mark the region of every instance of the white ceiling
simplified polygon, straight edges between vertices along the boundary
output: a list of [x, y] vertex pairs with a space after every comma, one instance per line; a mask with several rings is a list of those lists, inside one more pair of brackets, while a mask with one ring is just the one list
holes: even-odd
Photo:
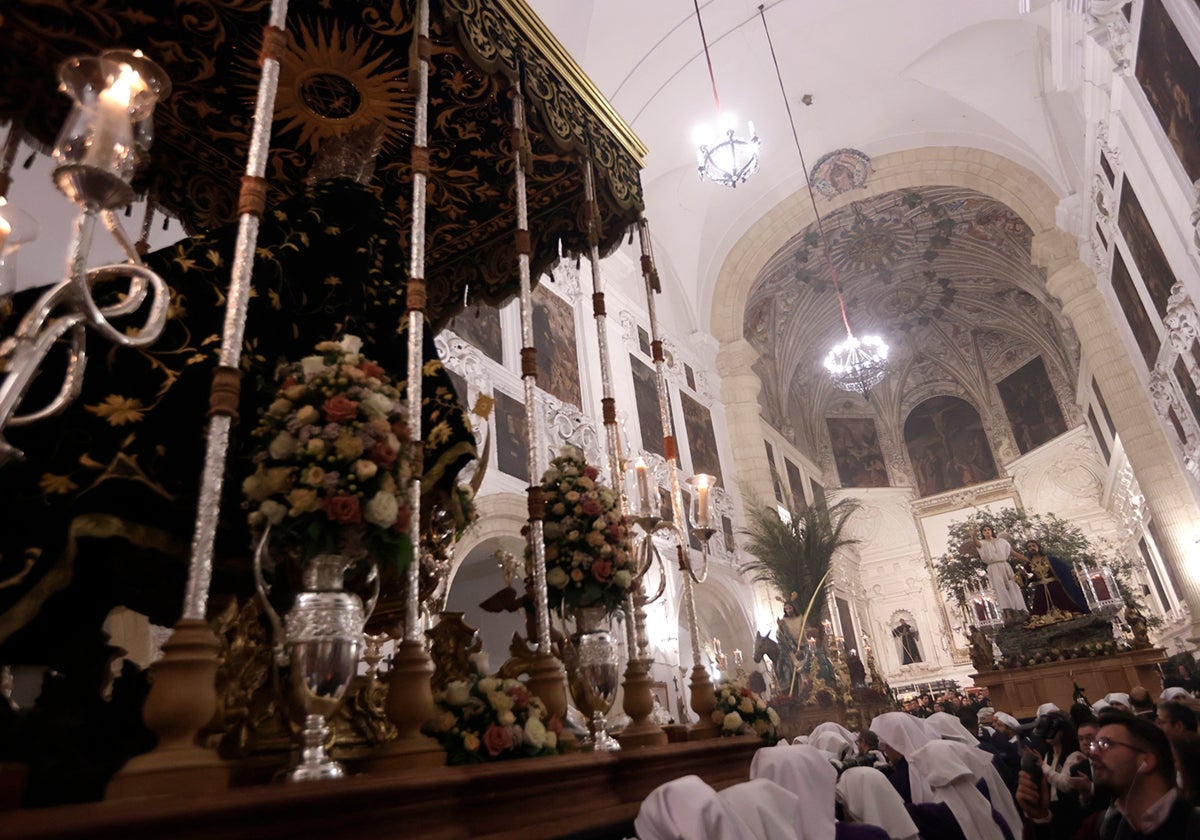
[[[1080, 177], [1063, 155], [1083, 145], [1082, 119], [1048, 85], [1049, 11], [1020, 15], [1017, 0], [776, 0], [764, 8], [808, 166], [829, 151], [848, 146], [872, 156], [933, 145], [981, 148], [1006, 157], [1036, 173], [1061, 197], [1072, 192]], [[678, 286], [676, 299], [691, 307], [683, 320], [692, 327], [708, 328], [714, 284], [730, 248], [772, 207], [805, 185], [756, 0], [708, 0], [700, 5], [722, 105], [741, 120], [751, 119], [763, 141], [761, 170], [737, 190], [699, 182], [691, 136], [694, 126], [713, 119], [715, 110], [692, 0], [529, 0], [535, 10], [650, 148], [643, 179], [661, 273]], [[800, 103], [804, 93], [814, 96], [811, 107]]]

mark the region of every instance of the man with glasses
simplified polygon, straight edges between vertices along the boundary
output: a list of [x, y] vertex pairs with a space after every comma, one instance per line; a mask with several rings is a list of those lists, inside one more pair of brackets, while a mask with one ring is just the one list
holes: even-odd
[[1155, 719], [1155, 723], [1168, 737], [1172, 738], [1185, 732], [1197, 732], [1197, 717], [1194, 710], [1180, 701], [1169, 701], [1158, 703]]
[[[1115, 802], [1101, 820], [1098, 837], [1102, 840], [1179, 840], [1200, 836], [1200, 809], [1193, 809], [1179, 794], [1176, 787], [1174, 758], [1166, 735], [1151, 722], [1126, 713], [1106, 713], [1100, 717], [1100, 729], [1089, 751], [1096, 790], [1111, 792]], [[1049, 836], [1049, 793], [1045, 780], [1036, 780], [1025, 772], [1020, 772], [1016, 800], [1032, 822], [1032, 837]]]

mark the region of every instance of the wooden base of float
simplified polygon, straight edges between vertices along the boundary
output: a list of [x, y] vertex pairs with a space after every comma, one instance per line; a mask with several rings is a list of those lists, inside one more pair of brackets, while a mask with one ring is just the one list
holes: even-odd
[[1015, 668], [989, 671], [970, 675], [975, 684], [988, 690], [991, 706], [1019, 718], [1033, 718], [1041, 703], [1052, 702], [1065, 710], [1073, 703], [1076, 684], [1080, 687], [1089, 701], [1093, 703], [1112, 692], [1127, 692], [1134, 686], [1144, 686], [1155, 699], [1162, 689], [1160, 665], [1165, 659], [1165, 652], [1159, 648], [1147, 648], [1096, 657], [1082, 657]]
[[765, 742], [754, 736], [737, 736], [611, 753], [585, 753], [463, 767], [422, 768], [381, 776], [355, 776], [328, 782], [282, 784], [229, 790], [218, 795], [78, 805], [4, 813], [4, 839], [87, 837], [253, 838], [257, 840], [292, 837], [378, 838], [397, 835], [427, 838], [477, 838], [525, 840], [559, 837], [575, 832], [611, 830], [612, 836], [629, 836], [641, 802], [654, 788], [669, 780], [694, 773], [717, 790], [747, 780], [752, 756]]

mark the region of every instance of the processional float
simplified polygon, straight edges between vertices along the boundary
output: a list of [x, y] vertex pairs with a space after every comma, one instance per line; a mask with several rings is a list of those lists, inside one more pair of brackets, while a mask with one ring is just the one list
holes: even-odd
[[[216, 224], [224, 207], [237, 207], [238, 229], [216, 366], [182, 617], [165, 647], [145, 717], [159, 735], [159, 749], [132, 762], [110, 789], [110, 797], [170, 791], [200, 793], [226, 786], [229, 771], [196, 738], [218, 708], [213, 679], [219, 646], [206, 621], [223, 487], [239, 397], [243, 347], [259, 226], [270, 197], [294, 195], [307, 155], [299, 148], [271, 155], [272, 116], [293, 115], [282, 131], [303, 143], [339, 132], [330, 126], [382, 124], [389, 156], [384, 193], [395, 197], [389, 216], [411, 256], [407, 282], [408, 400], [411, 437], [422, 441], [422, 352], [427, 317], [436, 327], [471, 299], [496, 304], [517, 292], [521, 307], [522, 366], [529, 439], [530, 523], [538, 660], [530, 681], [552, 713], [566, 711], [562, 664], [551, 654], [538, 481], [542, 464], [543, 417], [535, 408], [537, 366], [532, 334], [531, 279], [559, 258], [559, 244], [591, 261], [599, 345], [606, 446], [613, 488], [625, 486], [608, 349], [600, 260], [635, 223], [640, 234], [673, 512], [694, 654], [693, 704], [705, 733], [713, 692], [699, 658], [692, 582], [700, 582], [683, 547], [684, 517], [654, 298], [658, 291], [637, 173], [645, 150], [521, 0], [492, 4], [469, 0], [445, 0], [431, 16], [428, 0], [419, 0], [413, 9], [382, 2], [361, 4], [328, 24], [320, 18], [340, 14], [294, 1], [290, 30], [287, 1], [274, 0], [262, 34], [253, 121], [248, 124], [205, 103], [222, 149], [188, 156], [196, 135], [192, 107], [215, 87], [194, 65], [216, 64], [230, 55], [202, 56], [204, 32], [170, 32], [168, 22], [152, 20], [141, 30], [120, 20], [46, 20], [54, 11], [18, 5], [12, 15], [6, 60], [47, 69], [60, 62], [56, 49], [99, 47], [116, 32], [129, 42], [176, 43], [189, 62], [162, 61], [196, 99], [172, 101], [159, 125], [159, 140], [152, 155], [152, 202], [196, 229]], [[388, 715], [402, 736], [378, 757], [377, 766], [419, 760], [437, 749], [417, 731], [423, 710], [431, 709], [430, 664], [418, 618], [418, 563], [412, 562], [405, 575], [403, 629], [393, 664]], [[498, 175], [510, 161], [512, 199], [479, 200], [489, 217], [462, 221], [461, 167], [452, 175], [454, 138], [429, 142], [431, 79], [442, 100], [481, 122], [495, 146], [484, 153]], [[635, 720], [624, 736], [627, 745], [662, 743], [665, 733], [647, 720], [651, 707], [645, 632], [645, 577], [652, 553], [649, 549], [629, 601], [630, 661], [626, 676], [626, 707]], [[43, 76], [11, 73], [8, 91], [0, 91], [0, 117], [11, 121], [4, 176], [13, 163], [16, 136], [47, 137], [54, 116], [28, 107], [49, 89]], [[303, 67], [315, 44], [361, 65], [324, 74], [321, 84], [349, 86], [340, 100], [320, 102], [320, 68]], [[404, 59], [387, 67], [394, 77], [400, 64], [409, 67], [407, 84], [371, 88], [367, 77], [391, 37], [404, 46]], [[484, 117], [499, 93], [511, 95], [509, 155]], [[237, 3], [216, 11], [230, 31], [252, 31], [255, 25]], [[231, 166], [239, 137], [250, 141], [241, 178]], [[48, 42], [39, 32], [70, 29], [70, 45]], [[511, 246], [498, 235], [509, 212], [516, 216]], [[248, 89], [254, 74], [241, 65], [231, 86]], [[419, 477], [409, 493], [412, 510], [421, 510], [422, 488]], [[410, 540], [420, 546], [422, 516], [412, 516]], [[448, 91], [464, 77], [475, 86], [455, 99]], [[165, 295], [152, 278], [130, 269], [140, 283]], [[79, 370], [74, 369], [63, 394], [77, 387]], [[504, 279], [516, 264], [517, 289]], [[397, 161], [396, 149], [408, 149], [408, 161]]]

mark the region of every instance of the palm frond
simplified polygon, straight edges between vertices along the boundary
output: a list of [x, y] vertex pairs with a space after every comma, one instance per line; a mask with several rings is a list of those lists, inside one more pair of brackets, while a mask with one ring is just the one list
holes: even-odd
[[[741, 573], [750, 575], [753, 581], [766, 583], [777, 590], [785, 601], [795, 601], [798, 614], [815, 596], [821, 593], [834, 554], [838, 548], [855, 544], [858, 540], [843, 535], [846, 522], [862, 505], [855, 499], [844, 499], [832, 505], [812, 505], [801, 511], [790, 511], [790, 521], [784, 521], [775, 507], [755, 500], [748, 505], [749, 526], [742, 533], [748, 538], [746, 549], [755, 558], [739, 565]], [[824, 599], [816, 597], [818, 611], [824, 610]]]

